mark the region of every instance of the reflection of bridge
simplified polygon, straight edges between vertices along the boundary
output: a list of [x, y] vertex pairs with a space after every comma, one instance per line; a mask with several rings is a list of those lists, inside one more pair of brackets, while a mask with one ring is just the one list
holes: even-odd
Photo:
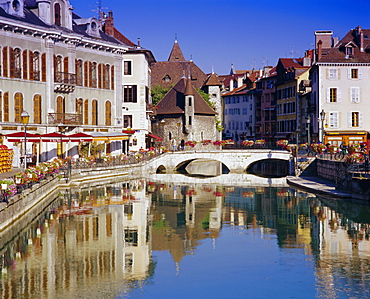
[[199, 160], [209, 160], [218, 161], [224, 164], [229, 169], [230, 173], [244, 173], [247, 168], [257, 161], [268, 160], [278, 160], [291, 161], [291, 155], [288, 151], [264, 149], [253, 149], [251, 150], [234, 150], [212, 151], [187, 151], [169, 152], [150, 160], [146, 166], [147, 173], [156, 173], [158, 169], [165, 170], [166, 173], [173, 173], [182, 166], [190, 161]]

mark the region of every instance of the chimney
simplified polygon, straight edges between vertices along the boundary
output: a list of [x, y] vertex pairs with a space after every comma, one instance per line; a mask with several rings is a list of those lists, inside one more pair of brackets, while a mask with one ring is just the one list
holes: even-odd
[[315, 41], [317, 46], [319, 40], [321, 40], [322, 44], [322, 49], [328, 49], [332, 48], [332, 39], [333, 31], [327, 30], [323, 31], [315, 31]]
[[320, 39], [317, 44], [317, 61], [319, 61], [322, 57], [322, 43], [323, 43]]
[[111, 11], [108, 12], [108, 17], [106, 18], [105, 23], [104, 29], [105, 33], [111, 36], [114, 36], [114, 23], [113, 12]]
[[303, 66], [311, 66], [311, 59], [309, 51], [306, 51], [305, 53], [305, 57], [303, 59]]
[[361, 31], [360, 36], [360, 52], [364, 52], [364, 35], [363, 31]]

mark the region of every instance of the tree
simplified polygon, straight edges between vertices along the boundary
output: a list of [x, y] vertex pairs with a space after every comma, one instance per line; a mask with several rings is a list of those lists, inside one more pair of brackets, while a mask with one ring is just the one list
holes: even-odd
[[164, 86], [157, 85], [151, 88], [152, 103], [154, 106], [158, 104], [158, 103], [166, 94], [172, 87], [171, 85], [169, 88], [162, 87]]

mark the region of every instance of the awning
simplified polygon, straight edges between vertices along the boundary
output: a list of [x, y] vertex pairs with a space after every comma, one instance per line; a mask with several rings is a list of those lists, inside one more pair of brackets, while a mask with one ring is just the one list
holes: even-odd
[[69, 142], [69, 140], [68, 136], [61, 133], [55, 132], [50, 133], [44, 134], [39, 137], [41, 137], [41, 141], [46, 142]]
[[127, 134], [116, 132], [109, 133], [93, 132], [91, 135], [94, 141], [107, 141], [107, 142], [111, 141], [124, 140], [129, 140], [130, 136]]
[[68, 136], [69, 140], [69, 141], [74, 142], [92, 142], [93, 140], [93, 136], [83, 133], [76, 133]]
[[162, 138], [157, 136], [153, 134], [148, 134], [146, 135], [152, 138], [157, 140], [158, 141], [162, 141], [163, 139]]
[[[8, 142], [24, 142], [25, 140], [25, 132], [15, 132], [17, 133], [13, 133], [4, 135], [7, 139]], [[30, 133], [26, 133], [26, 141], [29, 142], [40, 142], [41, 135], [34, 134]]]

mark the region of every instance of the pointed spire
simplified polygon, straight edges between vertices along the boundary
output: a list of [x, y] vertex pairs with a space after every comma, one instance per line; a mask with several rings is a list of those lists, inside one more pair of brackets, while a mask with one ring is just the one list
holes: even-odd
[[180, 47], [177, 41], [177, 36], [176, 34], [176, 38], [172, 49], [170, 55], [168, 59], [168, 61], [186, 61], [184, 57]]
[[190, 78], [186, 78], [188, 79], [185, 79], [186, 88], [184, 94], [186, 96], [194, 96], [194, 93], [192, 83]]

